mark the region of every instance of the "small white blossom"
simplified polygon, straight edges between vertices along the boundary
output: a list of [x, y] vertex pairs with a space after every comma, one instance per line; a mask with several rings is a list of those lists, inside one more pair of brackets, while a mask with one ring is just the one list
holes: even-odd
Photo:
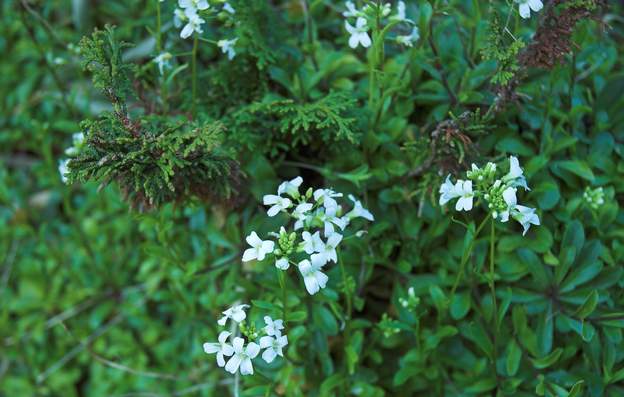
[[324, 235], [327, 237], [335, 232], [334, 225], [338, 226], [342, 231], [347, 226], [348, 222], [348, 218], [344, 217], [342, 218], [337, 216], [337, 212], [341, 210], [340, 206], [336, 204], [336, 206], [327, 208], [324, 211], [321, 207], [316, 214], [316, 218], [321, 221], [324, 225]]
[[302, 233], [303, 243], [303, 247], [305, 252], [310, 255], [316, 252], [321, 252], [325, 249], [325, 245], [322, 240], [320, 236], [320, 232], [316, 231], [314, 234], [310, 234], [307, 230]]
[[536, 209], [527, 207], [521, 205], [517, 205], [512, 213], [512, 217], [522, 225], [523, 229], [523, 237], [527, 232], [531, 225], [540, 225], [540, 221], [538, 216], [536, 213]]
[[396, 39], [398, 43], [406, 46], [407, 47], [412, 47], [415, 42], [420, 38], [419, 31], [418, 27], [414, 27], [409, 35], [401, 35], [397, 36], [397, 39]]
[[260, 350], [260, 346], [253, 342], [248, 343], [246, 348], [244, 345], [244, 339], [240, 337], [236, 337], [233, 341], [233, 346], [234, 354], [228, 361], [225, 367], [225, 370], [233, 374], [240, 368], [241, 375], [253, 375], [253, 366], [251, 360], [257, 356]]
[[290, 264], [288, 258], [279, 258], [278, 260], [277, 258], [275, 265], [278, 269], [282, 270], [286, 270], [289, 268]]
[[234, 350], [232, 346], [227, 343], [227, 340], [231, 334], [230, 332], [226, 331], [222, 331], [218, 337], [218, 343], [204, 343], [203, 346], [205, 353], [210, 354], [216, 354], [217, 363], [219, 367], [225, 367], [225, 356], [231, 356], [234, 354]]
[[348, 0], [345, 4], [347, 11], [344, 11], [342, 14], [345, 18], [362, 16], [361, 15], [363, 14], [361, 12], [357, 10], [353, 2]]
[[180, 28], [188, 19], [183, 9], [176, 8], [174, 11], [174, 25], [176, 28]]
[[440, 206], [444, 205], [451, 200], [455, 198], [459, 197], [459, 193], [457, 192], [456, 185], [451, 182], [450, 177], [450, 173], [444, 182], [441, 186], [439, 191], [440, 195], [439, 204]]
[[472, 188], [472, 181], [468, 180], [468, 181], [459, 180], [455, 186], [456, 192], [459, 196], [458, 200], [455, 207], [457, 211], [463, 211], [461, 210], [470, 211], [473, 207], [473, 200], [474, 194]]
[[283, 357], [283, 348], [288, 344], [288, 340], [286, 335], [273, 337], [271, 336], [265, 336], [261, 337], [259, 342], [262, 349], [267, 349], [262, 353], [262, 357], [265, 362], [270, 363], [279, 355], [279, 356]]
[[280, 319], [274, 320], [269, 316], [264, 316], [264, 319], [266, 326], [263, 328], [267, 335], [272, 336], [281, 336], [281, 332], [284, 328], [283, 324], [283, 320]]
[[369, 30], [366, 19], [362, 17], [358, 17], [356, 21], [355, 27], [350, 25], [348, 21], [345, 21], [345, 27], [349, 34], [351, 35], [349, 39], [349, 46], [354, 49], [359, 45], [361, 45], [367, 49], [372, 44], [371, 39], [367, 32]]
[[313, 263], [306, 259], [302, 260], [298, 265], [299, 270], [303, 277], [305, 286], [307, 291], [311, 296], [315, 294], [325, 287], [328, 280], [328, 276], [321, 272], [322, 267], [324, 263], [320, 263], [319, 260], [315, 261], [315, 258], [311, 258], [313, 259]]
[[201, 25], [205, 23], [205, 20], [198, 15], [194, 13], [189, 15], [186, 11], [185, 14], [188, 18], [188, 22], [184, 27], [180, 34], [181, 38], [185, 39], [191, 36], [195, 32], [199, 33], [203, 33], [203, 29], [202, 29]]
[[330, 189], [318, 189], [314, 191], [313, 196], [317, 203], [322, 203], [325, 208], [330, 209], [336, 209], [338, 206], [338, 202], [333, 198], [338, 198], [343, 196], [343, 193], [338, 193]]
[[271, 206], [267, 212], [267, 215], [270, 217], [277, 215], [280, 211], [288, 209], [292, 206], [292, 202], [290, 199], [282, 197], [278, 195], [265, 195], [263, 198], [263, 204]]
[[178, 0], [178, 6], [184, 9], [203, 10], [208, 9], [210, 5], [209, 4], [207, 0]]
[[331, 261], [337, 264], [337, 254], [336, 249], [339, 244], [342, 240], [343, 236], [337, 233], [333, 233], [328, 237], [327, 242], [323, 244], [322, 248], [317, 254], [313, 254], [311, 258], [314, 264], [316, 258], [317, 263], [321, 263], [324, 264]]
[[516, 189], [512, 187], [509, 187], [504, 190], [502, 195], [504, 200], [508, 207], [500, 214], [500, 218], [501, 222], [507, 222], [509, 218], [510, 212], [515, 208], [517, 204]]
[[278, 188], [278, 195], [287, 194], [293, 198], [298, 198], [300, 194], [299, 195], [298, 188], [303, 183], [303, 177], [299, 176], [289, 181], [285, 181], [280, 184]]
[[227, 2], [225, 2], [222, 9], [231, 14], [235, 14], [235, 9]]
[[404, 1], [399, 1], [397, 4], [397, 14], [396, 14], [390, 18], [393, 20], [400, 22], [414, 23], [414, 22], [406, 17], [406, 5]]
[[73, 156], [77, 155], [84, 142], [85, 137], [83, 132], [77, 132], [72, 135], [72, 140], [73, 146], [68, 148], [65, 150], [65, 154], [69, 156]]
[[359, 217], [361, 217], [369, 221], [374, 221], [374, 216], [366, 209], [362, 205], [360, 201], [356, 199], [353, 195], [348, 195], [349, 199], [354, 202], [354, 208], [350, 212], [346, 214], [346, 218], [350, 220]]
[[523, 171], [519, 164], [519, 160], [514, 156], [510, 156], [510, 169], [508, 173], [503, 177], [503, 182], [510, 182], [514, 187], [518, 186], [522, 187], [526, 190], [530, 190], [527, 184], [526, 179], [524, 176]]
[[381, 13], [383, 17], [387, 17], [391, 12], [391, 7], [390, 3], [385, 3], [382, 7], [382, 13]]
[[314, 206], [310, 203], [303, 202], [297, 205], [291, 215], [296, 219], [294, 226], [294, 230], [301, 229], [309, 218], [307, 214]]
[[66, 184], [68, 183], [68, 179], [66, 175], [67, 174], [69, 173], [68, 165], [70, 161], [70, 159], [61, 159], [58, 164], [58, 168], [61, 178], [62, 182]]
[[230, 308], [223, 312], [223, 317], [219, 319], [217, 323], [221, 326], [225, 325], [228, 319], [232, 319], [234, 321], [238, 323], [242, 322], [246, 317], [245, 309], [250, 306], [246, 304], [240, 304], [242, 305], [237, 305]]
[[220, 40], [217, 42], [217, 46], [221, 48], [222, 53], [227, 54], [228, 59], [231, 60], [235, 57], [236, 53], [234, 46], [238, 39], [239, 38], [235, 38], [230, 40], [224, 39], [225, 40]]
[[163, 75], [165, 69], [171, 68], [170, 61], [172, 58], [172, 54], [168, 52], [165, 52], [158, 55], [158, 56], [153, 59], [153, 62], [157, 64], [160, 74]]
[[519, 13], [522, 18], [526, 19], [530, 18], [531, 10], [535, 12], [539, 11], [543, 8], [543, 4], [541, 0], [515, 0], [519, 5]]
[[250, 261], [256, 259], [260, 261], [264, 260], [265, 256], [273, 252], [274, 248], [274, 242], [269, 240], [261, 240], [255, 231], [248, 236], [246, 238], [247, 243], [252, 247], [246, 250], [245, 249], [242, 260], [244, 262]]

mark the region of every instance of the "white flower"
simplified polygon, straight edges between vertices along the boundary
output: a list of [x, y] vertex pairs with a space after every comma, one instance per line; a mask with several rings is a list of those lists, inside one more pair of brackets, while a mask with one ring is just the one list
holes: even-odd
[[473, 207], [473, 198], [474, 196], [472, 188], [472, 181], [468, 180], [468, 181], [459, 180], [456, 185], [455, 189], [457, 193], [460, 197], [457, 202], [455, 207], [457, 211], [463, 211], [461, 210], [470, 211]]
[[65, 175], [69, 172], [68, 165], [71, 159], [60, 159], [58, 165], [58, 169], [63, 183], [67, 184], [68, 180], [67, 176]]
[[543, 8], [543, 4], [541, 0], [515, 0], [519, 5], [519, 13], [522, 18], [526, 19], [530, 17], [531, 10], [535, 12], [539, 11]]
[[263, 198], [263, 205], [272, 205], [267, 212], [267, 215], [270, 217], [277, 215], [280, 211], [285, 210], [291, 207], [292, 203], [290, 199], [282, 197], [278, 195], [265, 195]]
[[507, 209], [500, 214], [501, 222], [507, 222], [509, 218], [510, 212], [515, 208], [517, 204], [516, 189], [512, 187], [507, 187], [503, 192], [503, 199], [507, 205]]
[[285, 193], [294, 198], [298, 198], [299, 196], [298, 188], [303, 183], [303, 177], [299, 176], [289, 181], [285, 181], [280, 184], [278, 188], [278, 195]]
[[451, 200], [460, 196], [461, 195], [457, 192], [456, 185], [453, 184], [450, 179], [450, 173], [444, 182], [441, 186], [439, 190], [440, 195], [439, 204], [440, 206], [444, 205]]
[[362, 13], [356, 9], [355, 4], [351, 1], [347, 1], [345, 4], [347, 11], [345, 11], [341, 14], [346, 18], [351, 17], [356, 17], [361, 15]]
[[345, 21], [345, 27], [349, 34], [351, 35], [349, 39], [349, 46], [354, 49], [360, 44], [366, 48], [370, 46], [372, 42], [367, 32], [369, 28], [368, 28], [366, 19], [362, 17], [358, 17], [356, 21], [356, 26], [354, 27], [347, 22], [349, 21]]
[[297, 205], [293, 211], [292, 215], [296, 220], [294, 226], [294, 230], [297, 230], [303, 227], [306, 220], [309, 218], [307, 214], [314, 206], [310, 203], [303, 202]]
[[200, 17], [196, 14], [190, 14], [190, 16], [188, 12], [184, 12], [188, 18], [188, 21], [181, 32], [180, 35], [181, 38], [185, 39], [192, 35], [195, 32], [200, 33], [204, 32], [201, 26], [206, 21]]
[[207, 0], [178, 0], [178, 3], [179, 7], [186, 9], [203, 10], [208, 9], [210, 5], [209, 4]]
[[230, 356], [234, 354], [234, 350], [232, 346], [226, 343], [231, 333], [227, 331], [222, 331], [218, 337], [218, 343], [204, 343], [203, 346], [204, 351], [208, 354], [212, 354], [216, 353], [216, 357], [218, 366], [221, 367], [225, 366], [225, 356]]
[[321, 208], [317, 209], [316, 218], [324, 223], [324, 235], [327, 237], [334, 233], [334, 225], [338, 226], [342, 231], [347, 226], [348, 222], [347, 216], [342, 218], [337, 216], [337, 212], [342, 208], [336, 204], [336, 206], [323, 209]]
[[335, 209], [339, 206], [334, 198], [343, 196], [343, 193], [338, 193], [330, 189], [318, 189], [314, 191], [313, 196], [316, 202], [323, 204], [325, 208], [330, 209], [332, 208]]
[[356, 199], [353, 195], [348, 195], [349, 199], [354, 202], [354, 208], [350, 212], [346, 214], [347, 219], [351, 220], [355, 218], [360, 217], [370, 221], [374, 221], [374, 216], [366, 209], [362, 205], [360, 201]]
[[225, 370], [233, 374], [240, 368], [241, 375], [253, 375], [253, 366], [251, 360], [257, 356], [260, 350], [259, 345], [253, 342], [248, 343], [246, 349], [244, 346], [244, 339], [240, 337], [236, 337], [233, 341], [233, 346], [234, 354], [228, 361], [225, 367]]
[[532, 224], [535, 225], [540, 225], [540, 221], [538, 215], [535, 213], [537, 209], [527, 207], [520, 205], [516, 205], [511, 213], [512, 217], [522, 225], [523, 229], [523, 236], [526, 234]]
[[227, 2], [225, 2], [222, 9], [231, 14], [235, 14], [235, 9]]
[[415, 23], [411, 20], [406, 18], [406, 6], [404, 1], [399, 1], [397, 4], [397, 14], [391, 17], [391, 19], [400, 22], [402, 22]]
[[324, 250], [325, 246], [320, 236], [320, 232], [316, 231], [314, 234], [310, 234], [307, 230], [302, 233], [304, 251], [309, 255], [316, 252], [320, 252]]
[[164, 73], [164, 69], [166, 68], [170, 68], [171, 67], [170, 62], [169, 62], [172, 57], [172, 54], [168, 52], [165, 52], [158, 55], [158, 56], [153, 59], [153, 62], [157, 64], [159, 71], [161, 75]]
[[264, 316], [264, 320], [266, 325], [264, 328], [265, 332], [270, 336], [277, 336], [275, 337], [281, 336], [281, 332], [284, 328], [283, 324], [283, 320], [279, 319], [275, 320], [268, 316]]
[[315, 263], [315, 260], [323, 265], [328, 262], [332, 261], [337, 264], [337, 254], [336, 249], [339, 244], [342, 240], [343, 236], [337, 233], [333, 233], [328, 237], [327, 242], [323, 244], [322, 249], [318, 253], [311, 256], [312, 262]]
[[307, 291], [310, 295], [314, 295], [316, 293], [321, 289], [325, 288], [326, 284], [328, 280], [328, 276], [321, 272], [322, 267], [324, 263], [320, 263], [317, 259], [312, 257], [313, 263], [306, 259], [302, 260], [298, 265], [299, 270], [303, 277], [305, 286]]
[[242, 305], [237, 305], [230, 308], [223, 312], [224, 316], [216, 322], [221, 326], [225, 325], [228, 319], [232, 319], [234, 321], [238, 323], [242, 322], [246, 318], [246, 314], [244, 310], [250, 306], [246, 304], [240, 304]]
[[283, 348], [288, 344], [287, 335], [274, 337], [270, 336], [264, 336], [260, 338], [260, 348], [266, 349], [262, 355], [263, 360], [267, 362], [267, 363], [271, 363], [278, 355], [283, 357]]
[[235, 57], [236, 53], [234, 46], [238, 39], [239, 38], [234, 38], [236, 39], [226, 40], [228, 39], [220, 40], [217, 42], [217, 46], [221, 48], [222, 53], [227, 54], [229, 60], [231, 60]]
[[383, 17], [387, 17], [391, 12], [391, 7], [390, 3], [385, 3], [382, 7], [382, 15]]
[[174, 12], [174, 25], [177, 29], [178, 28], [182, 27], [182, 24], [188, 20], [188, 18], [185, 14], [184, 10], [177, 8], [176, 8]]
[[250, 235], [246, 237], [246, 241], [252, 248], [245, 250], [243, 256], [242, 261], [245, 262], [256, 259], [260, 261], [264, 260], [265, 256], [273, 252], [274, 248], [274, 242], [269, 240], [261, 240], [254, 230]]
[[523, 174], [523, 171], [519, 164], [519, 160], [514, 156], [510, 156], [510, 169], [508, 173], [503, 177], [503, 181], [507, 182], [511, 182], [512, 186], [521, 186], [526, 190], [530, 190], [527, 184], [526, 179]]
[[399, 35], [396, 40], [400, 44], [404, 45], [408, 47], [412, 47], [415, 42], [420, 38], [419, 34], [419, 30], [418, 27], [413, 27], [412, 32], [408, 35]]
[[275, 265], [278, 269], [283, 270], [287, 270], [289, 267], [290, 266], [288, 258], [279, 258], [278, 260], [277, 258]]

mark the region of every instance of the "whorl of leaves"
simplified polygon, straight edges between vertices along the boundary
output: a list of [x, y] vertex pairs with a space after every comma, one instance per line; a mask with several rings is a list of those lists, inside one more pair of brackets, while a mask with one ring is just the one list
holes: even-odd
[[102, 90], [112, 103], [115, 111], [102, 113], [98, 119], [82, 121], [81, 127], [85, 135], [85, 146], [68, 164], [70, 181], [99, 180], [104, 186], [115, 181], [133, 207], [140, 210], [148, 210], [168, 202], [177, 202], [195, 197], [213, 202], [230, 202], [238, 189], [241, 176], [238, 164], [222, 147], [224, 126], [221, 122], [199, 123], [163, 115], [151, 115], [131, 116], [127, 110], [126, 99], [133, 93], [129, 76], [130, 66], [123, 63], [121, 55], [122, 45], [115, 40], [113, 28], [107, 27], [105, 31], [96, 30], [90, 38], [84, 38], [81, 42], [81, 50], [84, 57], [84, 66], [93, 73], [94, 85]]
[[497, 61], [498, 65], [497, 71], [491, 79], [493, 84], [507, 85], [514, 76], [520, 67], [518, 63], [517, 56], [519, 52], [526, 44], [520, 39], [513, 40], [508, 44], [510, 36], [501, 24], [498, 15], [494, 13], [489, 24], [489, 34], [485, 46], [482, 50], [483, 59], [491, 59]]

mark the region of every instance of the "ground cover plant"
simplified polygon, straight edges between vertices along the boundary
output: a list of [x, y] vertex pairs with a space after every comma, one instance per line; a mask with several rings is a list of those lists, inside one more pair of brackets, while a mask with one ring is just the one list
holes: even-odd
[[36, 1], [3, 1], [0, 28], [2, 110], [0, 124], [0, 396], [592, 396], [624, 397], [624, 212], [619, 208], [624, 194], [624, 23], [622, 2], [597, 0], [425, 0], [403, 1], [256, 0]]

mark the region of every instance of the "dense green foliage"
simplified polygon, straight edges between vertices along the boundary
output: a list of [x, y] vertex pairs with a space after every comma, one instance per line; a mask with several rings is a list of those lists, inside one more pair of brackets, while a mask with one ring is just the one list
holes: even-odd
[[[407, 14], [421, 35], [412, 47], [397, 42], [412, 26], [380, 15], [375, 2], [370, 2], [372, 46], [349, 48], [342, 3], [325, 0], [230, 0], [236, 14], [222, 10], [223, 1], [210, 1], [212, 13], [201, 34], [182, 39], [173, 22], [174, 0], [73, 2], [24, 2], [3, 1], [0, 17], [2, 111], [0, 115], [0, 396], [366, 396], [624, 396], [624, 211], [620, 208], [624, 194], [624, 12], [620, 2], [550, 0], [529, 19], [519, 18], [517, 2], [466, 0], [407, 0]], [[261, 200], [282, 182], [300, 175], [308, 186], [355, 194], [376, 218], [356, 225], [367, 232], [342, 244], [339, 254], [341, 265], [326, 268], [330, 283], [319, 294], [307, 294], [297, 270], [281, 274], [272, 261], [240, 262], [250, 231], [266, 236], [284, 222], [267, 216]], [[492, 222], [481, 206], [465, 213], [438, 204], [440, 186], [448, 174], [461, 179], [472, 164], [496, 163], [507, 172], [509, 155], [518, 156], [531, 189], [519, 197], [537, 209], [541, 223], [523, 234], [517, 222]], [[250, 304], [249, 324], [261, 328], [263, 313], [277, 317], [288, 311], [286, 356], [268, 364], [254, 359], [255, 375], [233, 377], [202, 350], [202, 343], [217, 340], [217, 318], [236, 301]], [[230, 61], [215, 42], [236, 37], [236, 55]], [[166, 50], [173, 55], [162, 75], [153, 59]], [[58, 172], [59, 160], [69, 157], [66, 185]], [[85, 140], [67, 152], [75, 132], [83, 131]]]

